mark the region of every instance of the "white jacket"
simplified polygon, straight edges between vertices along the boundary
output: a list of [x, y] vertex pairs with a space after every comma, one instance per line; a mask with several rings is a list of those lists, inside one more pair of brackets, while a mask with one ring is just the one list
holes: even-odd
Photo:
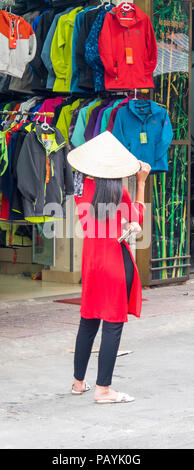
[[[4, 10], [0, 11], [0, 74], [10, 75], [15, 77], [22, 78], [27, 63], [31, 61], [34, 57], [36, 53], [36, 49], [37, 45], [36, 41], [36, 37], [31, 25], [24, 20], [24, 18], [11, 14]], [[14, 32], [14, 36], [16, 40], [16, 48], [10, 48], [10, 44], [11, 26]]]

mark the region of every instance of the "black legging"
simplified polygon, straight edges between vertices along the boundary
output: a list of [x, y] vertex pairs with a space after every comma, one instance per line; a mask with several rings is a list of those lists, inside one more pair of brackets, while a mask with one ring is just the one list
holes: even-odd
[[[96, 384], [100, 386], [107, 386], [111, 385], [113, 372], [121, 337], [123, 326], [123, 322], [115, 323], [103, 321], [101, 342], [98, 360], [98, 372]], [[86, 319], [81, 316], [76, 342], [74, 361], [74, 376], [78, 381], [83, 381], [85, 376], [88, 363], [94, 341], [100, 325], [100, 319]], [[126, 277], [128, 300], [130, 294], [134, 270], [133, 263], [129, 253], [125, 245], [121, 243]]]
[[[101, 342], [98, 360], [98, 374], [96, 384], [102, 386], [107, 386], [111, 385], [113, 372], [123, 327], [123, 323], [114, 323], [103, 321]], [[96, 335], [100, 325], [100, 319], [86, 319], [81, 316], [80, 324], [77, 336], [74, 360], [74, 377], [80, 381], [84, 380], [85, 375], [93, 344]]]

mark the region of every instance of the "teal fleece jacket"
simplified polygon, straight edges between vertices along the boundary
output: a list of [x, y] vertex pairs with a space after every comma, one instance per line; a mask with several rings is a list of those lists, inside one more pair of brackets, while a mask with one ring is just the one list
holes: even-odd
[[113, 129], [113, 135], [134, 155], [140, 160], [150, 164], [151, 168], [151, 173], [168, 171], [168, 161], [167, 152], [173, 137], [172, 125], [166, 109], [151, 100], [137, 100], [133, 99], [122, 108], [118, 110]]

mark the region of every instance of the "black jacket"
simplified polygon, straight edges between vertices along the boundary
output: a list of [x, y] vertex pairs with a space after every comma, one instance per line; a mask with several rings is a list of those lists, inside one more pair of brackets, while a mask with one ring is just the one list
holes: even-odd
[[37, 41], [37, 47], [36, 54], [33, 60], [31, 61], [30, 66], [32, 67], [33, 73], [32, 85], [31, 86], [32, 90], [46, 89], [46, 84], [48, 72], [43, 63], [41, 58], [41, 54], [42, 50], [46, 37], [56, 13], [55, 14], [54, 8], [41, 16], [40, 20], [35, 33]]
[[76, 62], [79, 74], [79, 78], [78, 85], [81, 89], [94, 90], [93, 74], [92, 70], [88, 65], [85, 60], [85, 42], [90, 32], [92, 26], [101, 8], [101, 7], [96, 9], [90, 10], [85, 13], [83, 23], [80, 30], [79, 35], [79, 41], [77, 42], [76, 55]]

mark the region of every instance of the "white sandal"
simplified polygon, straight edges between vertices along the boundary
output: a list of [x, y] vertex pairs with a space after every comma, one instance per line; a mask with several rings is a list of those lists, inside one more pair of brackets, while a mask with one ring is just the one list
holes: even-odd
[[85, 383], [85, 389], [82, 391], [77, 391], [73, 389], [73, 385], [72, 388], [72, 390], [71, 391], [73, 395], [81, 395], [86, 392], [90, 390], [91, 390], [91, 386], [86, 382]]
[[95, 403], [102, 404], [108, 404], [123, 403], [132, 402], [136, 399], [135, 398], [125, 393], [119, 392], [116, 398], [117, 399], [101, 399], [95, 400]]

